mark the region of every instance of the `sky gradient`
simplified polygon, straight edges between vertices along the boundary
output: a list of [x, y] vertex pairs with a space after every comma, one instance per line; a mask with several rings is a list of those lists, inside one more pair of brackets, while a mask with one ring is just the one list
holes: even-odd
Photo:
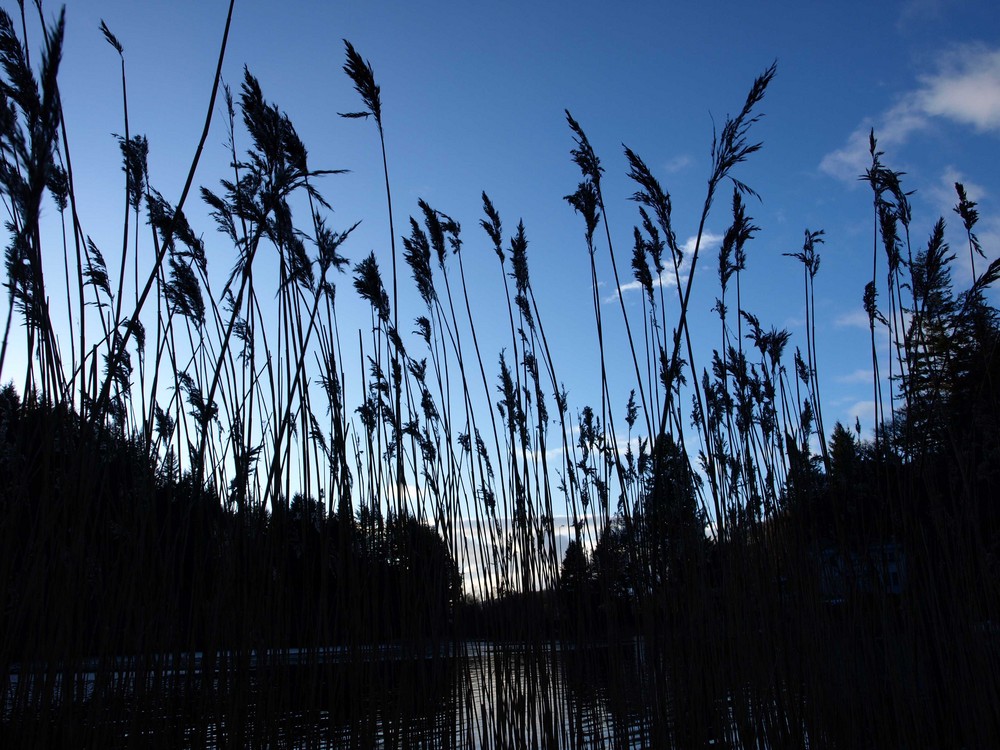
[[[873, 127], [888, 167], [905, 172], [904, 187], [914, 191], [914, 243], [922, 243], [939, 215], [946, 216], [952, 247], [962, 248], [952, 183], [962, 181], [979, 207], [981, 244], [995, 258], [1000, 237], [997, 169], [1000, 144], [1000, 12], [988, 3], [919, 1], [888, 3], [716, 3], [678, 9], [673, 4], [624, 2], [611, 12], [604, 3], [508, 3], [487, 7], [453, 3], [287, 3], [237, 2], [223, 78], [237, 91], [244, 64], [260, 80], [265, 96], [289, 114], [317, 167], [351, 170], [322, 183], [339, 229], [363, 221], [343, 252], [354, 261], [389, 244], [377, 138], [371, 125], [337, 117], [360, 106], [342, 67], [346, 38], [372, 63], [381, 92], [397, 229], [423, 199], [463, 223], [469, 273], [499, 294], [494, 261], [478, 223], [484, 189], [500, 210], [508, 236], [521, 218], [526, 223], [533, 286], [548, 326], [568, 325], [554, 343], [571, 395], [583, 398], [593, 366], [572, 342], [581, 325], [593, 325], [582, 222], [563, 199], [580, 179], [568, 153], [573, 144], [563, 111], [568, 108], [586, 131], [606, 170], [604, 189], [617, 252], [627, 266], [633, 225], [638, 219], [621, 144], [639, 153], [672, 196], [679, 240], [694, 236], [705, 187], [713, 128], [739, 109], [752, 79], [776, 59], [779, 68], [751, 136], [765, 145], [736, 175], [762, 196], [747, 207], [761, 231], [749, 246], [744, 305], [769, 325], [788, 328], [801, 346], [803, 318], [800, 266], [782, 254], [800, 249], [805, 229], [826, 231], [817, 283], [818, 350], [827, 425], [860, 417], [867, 434], [872, 430], [867, 320], [860, 303], [872, 251], [871, 193], [857, 178], [868, 165], [868, 132]], [[98, 245], [114, 246], [119, 224], [120, 158], [112, 133], [122, 132], [118, 57], [97, 29], [102, 18], [126, 48], [131, 131], [149, 137], [152, 184], [172, 201], [178, 196], [202, 126], [227, 7], [226, 2], [82, 2], [69, 4], [62, 87], [76, 173], [87, 182], [81, 216]], [[693, 325], [716, 342], [714, 253], [707, 253], [696, 277]], [[224, 119], [220, 103], [195, 184], [214, 186], [226, 168]], [[723, 192], [705, 228], [717, 238], [728, 226], [728, 196]], [[602, 294], [614, 323], [617, 300], [601, 248]], [[954, 270], [957, 289], [969, 282], [968, 257], [959, 252]], [[209, 242], [210, 266], [213, 226], [194, 220]], [[627, 305], [640, 304], [634, 284], [624, 290]], [[400, 306], [418, 315], [415, 296]], [[627, 398], [627, 371], [618, 390]]]
[[[980, 211], [979, 237], [990, 261], [1000, 253], [1000, 11], [993, 3], [952, 1], [700, 3], [620, 2], [403, 3], [237, 2], [222, 78], [238, 93], [244, 66], [259, 79], [265, 97], [287, 113], [307, 147], [312, 168], [350, 170], [321, 182], [336, 231], [363, 222], [340, 251], [355, 264], [373, 250], [386, 271], [390, 250], [381, 160], [374, 123], [339, 117], [362, 106], [343, 69], [345, 38], [372, 64], [381, 93], [397, 234], [403, 235], [420, 198], [462, 223], [466, 266], [484, 359], [492, 366], [510, 339], [496, 258], [480, 223], [484, 190], [502, 215], [506, 237], [524, 220], [533, 288], [573, 414], [599, 401], [600, 374], [583, 222], [564, 199], [582, 179], [568, 152], [575, 146], [563, 110], [578, 119], [606, 169], [603, 186], [626, 306], [638, 320], [641, 292], [627, 271], [637, 214], [622, 145], [637, 152], [672, 196], [675, 230], [682, 245], [695, 238], [708, 175], [713, 129], [740, 110], [752, 80], [776, 60], [777, 72], [749, 137], [764, 146], [733, 174], [761, 195], [746, 206], [759, 230], [749, 245], [742, 304], [765, 324], [791, 331], [790, 351], [805, 346], [802, 267], [784, 254], [800, 251], [805, 231], [825, 231], [816, 285], [817, 351], [825, 425], [860, 423], [866, 437], [873, 431], [870, 343], [861, 293], [871, 276], [873, 221], [871, 190], [857, 179], [869, 165], [868, 134], [873, 128], [888, 167], [901, 172], [913, 204], [913, 249], [922, 246], [939, 215], [948, 222], [956, 291], [972, 279], [953, 185], [961, 180]], [[119, 58], [98, 30], [102, 19], [125, 47], [130, 133], [149, 137], [151, 184], [173, 203], [178, 198], [203, 126], [228, 4], [220, 0], [75, 0], [68, 5], [61, 88], [84, 230], [100, 248], [120, 247], [123, 180], [116, 134], [124, 133]], [[715, 249], [730, 220], [730, 187], [722, 187], [709, 217], [689, 315], [700, 372], [719, 340]], [[597, 253], [614, 404], [622, 410], [634, 381], [602, 229]], [[215, 189], [228, 170], [224, 107], [220, 98], [195, 183]], [[210, 274], [223, 279], [233, 265], [232, 251], [194, 195], [185, 211], [206, 242]], [[371, 327], [369, 310], [344, 275], [338, 282], [339, 325], [343, 336]], [[401, 321], [424, 312], [401, 261]], [[361, 392], [348, 367], [347, 400], [352, 409]], [[46, 4], [42, 10], [51, 19], [58, 6]], [[114, 252], [105, 252], [115, 279]]]

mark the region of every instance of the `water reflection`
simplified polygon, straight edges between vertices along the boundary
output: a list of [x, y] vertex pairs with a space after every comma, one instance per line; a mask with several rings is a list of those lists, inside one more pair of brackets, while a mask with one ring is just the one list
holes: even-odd
[[488, 750], [514, 748], [639, 748], [651, 746], [647, 681], [640, 642], [609, 646], [566, 647], [551, 643], [505, 645], [471, 641], [446, 649], [423, 650], [393, 649], [350, 653], [340, 650], [309, 653], [290, 651], [238, 659], [230, 655], [171, 662], [167, 667], [134, 662], [110, 675], [106, 671], [22, 670], [9, 675], [4, 686], [0, 745], [197, 747], [354, 748]]
[[590, 646], [564, 651], [562, 655], [562, 674], [569, 693], [568, 705], [571, 715], [571, 724], [580, 747], [645, 748], [651, 746], [650, 724], [651, 708], [648, 702], [653, 692], [650, 687], [640, 642], [634, 641], [629, 643], [609, 646]]

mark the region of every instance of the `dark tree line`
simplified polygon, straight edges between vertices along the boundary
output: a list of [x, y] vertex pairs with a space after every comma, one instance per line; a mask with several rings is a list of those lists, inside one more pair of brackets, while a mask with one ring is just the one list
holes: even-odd
[[[845, 568], [867, 569], [853, 576], [886, 579], [840, 582], [855, 601], [884, 594], [888, 599], [946, 596], [953, 611], [980, 622], [996, 619], [995, 597], [975, 595], [957, 582], [981, 582], [995, 593], [1000, 573], [1000, 505], [995, 501], [1000, 475], [1000, 316], [985, 294], [1000, 270], [994, 262], [958, 295], [952, 289], [951, 264], [955, 257], [943, 239], [944, 222], [937, 222], [924, 247], [904, 262], [909, 280], [899, 286], [898, 336], [893, 337], [892, 413], [869, 440], [862, 437], [860, 424], [849, 427], [837, 422], [817, 453], [810, 444], [787, 433], [781, 442], [788, 468], [774, 511], [763, 515], [748, 506], [731, 508], [724, 535], [708, 522], [689, 461], [669, 435], [661, 435], [653, 450], [639, 461], [640, 499], [631, 512], [615, 515], [589, 551], [579, 537], [570, 540], [562, 562], [559, 590], [560, 622], [565, 635], [585, 637], [640, 632], [642, 622], [660, 625], [697, 602], [710, 602], [722, 612], [723, 598], [746, 605], [745, 589], [759, 597], [761, 585], [777, 590], [776, 609], [786, 611], [808, 599], [823, 606], [846, 603], [831, 588], [830, 575], [847, 576]], [[894, 325], [871, 298], [867, 301], [875, 334]], [[878, 555], [899, 556], [898, 577], [890, 586]], [[808, 402], [803, 410], [802, 424], [810, 428], [815, 416]], [[754, 586], [733, 583], [754, 578]]]
[[18, 660], [245, 647], [323, 646], [442, 638], [451, 632], [454, 608], [462, 596], [461, 574], [444, 541], [434, 529], [410, 516], [330, 513], [319, 500], [298, 494], [272, 508], [242, 509], [221, 505], [213, 488], [197, 487], [190, 475], [178, 476], [146, 455], [141, 441], [81, 420], [71, 410], [26, 398], [7, 386], [0, 393], [0, 496], [4, 650]]

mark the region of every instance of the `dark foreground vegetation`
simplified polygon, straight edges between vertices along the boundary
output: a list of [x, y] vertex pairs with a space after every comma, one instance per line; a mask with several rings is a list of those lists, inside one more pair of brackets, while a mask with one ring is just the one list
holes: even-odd
[[[123, 125], [122, 247], [98, 249], [76, 211], [70, 146], [57, 91], [63, 24], [21, 4], [19, 19], [0, 13], [0, 188], [6, 212], [6, 302], [0, 369], [0, 496], [0, 746], [679, 747], [994, 747], [1000, 744], [1000, 557], [1000, 319], [986, 294], [1000, 272], [976, 239], [976, 206], [956, 184], [957, 243], [973, 262], [972, 286], [953, 289], [944, 220], [928, 225], [912, 216], [907, 193], [871, 138], [872, 270], [861, 301], [870, 321], [876, 432], [822, 421], [814, 304], [822, 233], [806, 231], [801, 252], [807, 336], [789, 356], [790, 337], [742, 307], [740, 285], [755, 227], [734, 170], [760, 148], [750, 135], [774, 68], [756, 78], [741, 110], [715, 134], [701, 228], [712, 209], [727, 204], [732, 216], [717, 261], [719, 340], [709, 363], [698, 362], [687, 321], [701, 241], [686, 258], [673, 233], [670, 198], [637, 153], [624, 150], [638, 208], [630, 266], [645, 295], [641, 318], [621, 310], [627, 336], [612, 349], [594, 296], [595, 345], [602, 361], [627, 359], [635, 376], [629, 394], [613, 394], [605, 376], [598, 404], [568, 404], [529, 278], [525, 226], [507, 236], [497, 207], [483, 194], [482, 234], [468, 240], [456, 220], [422, 202], [398, 238], [390, 199], [386, 252], [348, 261], [350, 228], [331, 229], [319, 179], [336, 172], [313, 168], [292, 124], [248, 72], [235, 94], [215, 80], [205, 130], [226, 129], [233, 171], [199, 193], [231, 251], [229, 268], [209, 270], [204, 241], [183, 213], [194, 197], [192, 179], [174, 204], [149, 184], [148, 143]], [[603, 169], [580, 124], [566, 113], [581, 182], [566, 199], [582, 220], [581, 251], [597, 279], [598, 255], [623, 268], [604, 214]], [[463, 256], [496, 255], [510, 338], [491, 377], [476, 332], [477, 314], [466, 285]], [[391, 197], [381, 95], [368, 63], [347, 43], [345, 68], [364, 109], [350, 114], [379, 136], [377, 162]], [[358, 302], [370, 308], [370, 327], [340, 331], [336, 306]], [[401, 318], [397, 292], [407, 269], [426, 308]], [[574, 537], [561, 553], [553, 517], [570, 516]], [[30, 57], [22, 29], [37, 27], [43, 41]], [[219, 98], [230, 117], [221, 125], [211, 122]], [[347, 403], [348, 382], [361, 383], [359, 403]], [[334, 294], [344, 273], [357, 295]], [[106, 27], [110, 48], [125, 62], [124, 48]]]

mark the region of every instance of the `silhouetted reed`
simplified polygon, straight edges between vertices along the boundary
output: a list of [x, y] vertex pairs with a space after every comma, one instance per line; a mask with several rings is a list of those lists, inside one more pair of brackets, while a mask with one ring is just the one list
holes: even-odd
[[[864, 286], [873, 364], [874, 436], [823, 419], [816, 305], [823, 231], [805, 230], [802, 250], [788, 254], [803, 265], [805, 340], [791, 352], [792, 337], [746, 309], [742, 290], [757, 227], [743, 199], [757, 194], [736, 172], [762, 146], [750, 137], [775, 66], [755, 78], [741, 110], [713, 135], [708, 181], [692, 251], [677, 242], [670, 194], [637, 152], [623, 148], [637, 206], [630, 268], [642, 291], [638, 317], [624, 302], [597, 150], [568, 111], [570, 154], [583, 179], [566, 200], [583, 221], [600, 376], [599, 404], [571, 404], [548, 335], [530, 273], [528, 226], [506, 233], [499, 208], [482, 192], [482, 234], [470, 239], [454, 217], [420, 199], [399, 241], [423, 309], [403, 310], [380, 88], [371, 66], [348, 41], [344, 68], [365, 107], [344, 117], [374, 119], [380, 137], [390, 254], [351, 252], [353, 226], [334, 228], [321, 185], [343, 171], [313, 166], [292, 122], [246, 68], [237, 93], [220, 83], [231, 7], [202, 135], [176, 204], [150, 184], [156, 149], [129, 118], [125, 47], [103, 23], [100, 30], [122, 63], [122, 250], [101, 251], [79, 214], [57, 83], [64, 29], [62, 17], [45, 25], [36, 71], [23, 38], [29, 21], [22, 2], [19, 22], [0, 11], [0, 184], [7, 212], [7, 301], [0, 365], [0, 556], [0, 744], [9, 745], [588, 747], [989, 747], [998, 737], [997, 568], [998, 318], [984, 294], [1000, 275], [976, 236], [977, 206], [957, 184], [957, 206], [972, 267], [972, 285], [953, 292], [944, 219], [934, 224], [925, 248], [912, 249], [909, 197], [871, 135], [867, 181], [873, 191], [873, 273]], [[221, 87], [230, 171], [199, 195], [231, 251], [222, 277], [210, 274], [204, 242], [184, 211]], [[716, 197], [729, 181], [734, 189], [717, 265], [718, 347], [703, 361], [691, 338], [692, 295]], [[499, 310], [467, 284], [464, 261], [485, 262], [499, 260]], [[626, 336], [611, 340], [597, 261], [607, 251]], [[367, 308], [367, 325], [343, 331], [338, 305]], [[608, 363], [628, 357], [627, 393], [615, 393]], [[484, 350], [484, 315], [505, 332], [502, 350]], [[569, 518], [569, 546], [561, 550], [557, 517]], [[50, 298], [65, 299], [65, 320], [54, 320]], [[50, 199], [56, 210], [55, 230], [41, 219]], [[354, 295], [336, 293], [345, 274]]]

